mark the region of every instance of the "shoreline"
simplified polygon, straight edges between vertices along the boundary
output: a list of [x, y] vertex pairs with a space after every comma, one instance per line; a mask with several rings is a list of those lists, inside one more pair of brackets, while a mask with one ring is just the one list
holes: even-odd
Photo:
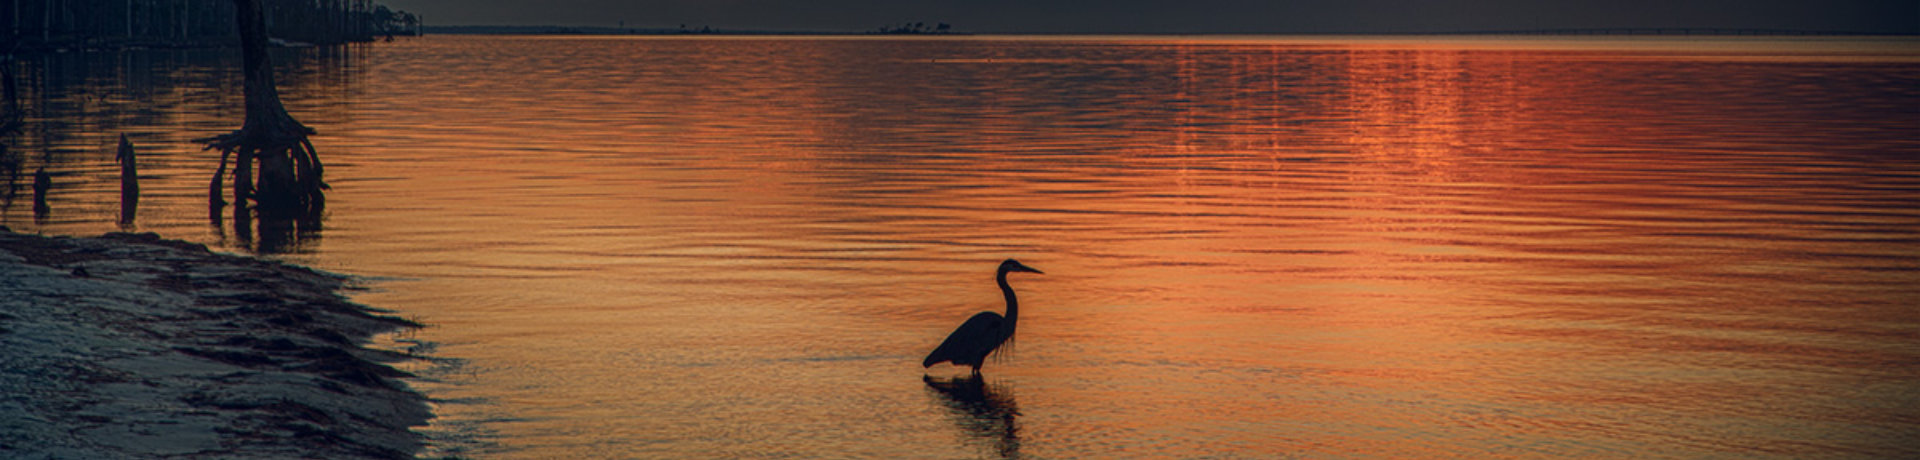
[[432, 416], [426, 397], [399, 380], [412, 376], [388, 365], [418, 357], [363, 347], [372, 336], [421, 326], [350, 301], [339, 293], [347, 284], [344, 276], [266, 260], [211, 252], [202, 245], [163, 239], [154, 234], [109, 233], [98, 237], [47, 237], [17, 233], [0, 225], [0, 326], [0, 457], [44, 459], [190, 457], [251, 458], [412, 458], [423, 451], [424, 437], [410, 428], [425, 425]]

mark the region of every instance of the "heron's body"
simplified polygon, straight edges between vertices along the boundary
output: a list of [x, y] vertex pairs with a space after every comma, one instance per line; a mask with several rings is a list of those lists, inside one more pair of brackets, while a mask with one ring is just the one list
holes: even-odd
[[954, 331], [923, 360], [923, 368], [942, 362], [970, 366], [976, 375], [987, 357], [995, 352], [1004, 343], [1013, 337], [1018, 317], [1018, 301], [1007, 280], [1007, 273], [1016, 271], [1042, 273], [1009, 258], [1001, 264], [996, 276], [996, 280], [1004, 295], [1007, 309], [1005, 316], [992, 312], [983, 312], [975, 314]]
[[970, 318], [958, 328], [938, 347], [927, 356], [923, 362], [923, 367], [928, 367], [941, 362], [949, 362], [954, 365], [970, 365], [976, 372], [984, 363], [985, 359], [998, 349], [1004, 342], [1012, 337], [1014, 330], [1014, 322], [995, 312], [980, 312]]

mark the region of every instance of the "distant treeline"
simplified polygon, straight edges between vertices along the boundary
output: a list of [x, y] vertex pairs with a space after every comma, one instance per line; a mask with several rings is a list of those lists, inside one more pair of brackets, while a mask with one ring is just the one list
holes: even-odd
[[1463, 31], [1440, 33], [1442, 35], [1675, 35], [1724, 36], [1798, 36], [1831, 35], [1845, 36], [1852, 35], [1886, 35], [1860, 32], [1808, 30], [1741, 28], [1707, 28], [1703, 27], [1689, 28], [1668, 27], [1670, 28], [1595, 28], [1561, 29], [1495, 30], [1485, 31]]
[[[0, 0], [0, 46], [0, 52], [71, 47], [155, 46], [197, 46], [229, 44], [237, 35], [233, 0]], [[372, 40], [382, 36], [418, 34], [420, 17], [365, 0], [263, 0], [269, 36], [290, 42], [329, 44]]]
[[924, 22], [912, 22], [894, 26], [884, 26], [871, 30], [865, 33], [872, 34], [903, 35], [948, 34], [953, 32], [952, 25], [942, 22], [931, 25]]
[[498, 25], [429, 26], [419, 29], [430, 34], [490, 34], [513, 35], [922, 35], [969, 35], [963, 32], [957, 32], [952, 25], [945, 23], [910, 22], [897, 25], [890, 25], [864, 31], [784, 30], [722, 29], [704, 25], [696, 26], [681, 24], [677, 28], [649, 27], [557, 26], [548, 25], [530, 26]]

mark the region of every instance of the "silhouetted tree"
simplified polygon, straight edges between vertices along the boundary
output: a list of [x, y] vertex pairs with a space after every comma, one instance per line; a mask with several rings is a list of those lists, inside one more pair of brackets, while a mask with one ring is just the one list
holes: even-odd
[[[147, 43], [194, 43], [231, 38], [237, 33], [230, 20], [230, 2], [226, 0], [0, 0], [0, 44], [22, 44], [29, 48], [50, 47], [78, 44]], [[263, 2], [270, 36], [314, 43], [333, 43], [370, 40], [380, 27], [375, 22], [375, 5], [369, 0], [268, 0]]]
[[[219, 196], [221, 176], [230, 156], [234, 161], [233, 191], [236, 219], [244, 219], [249, 198], [258, 203], [263, 214], [288, 215], [317, 215], [324, 205], [323, 191], [327, 186], [322, 179], [323, 167], [308, 137], [314, 131], [295, 120], [287, 113], [277, 94], [267, 49], [264, 13], [260, 0], [234, 0], [243, 60], [245, 119], [242, 128], [231, 133], [199, 140], [207, 143], [207, 148], [220, 150], [223, 156], [210, 191], [210, 204], [217, 208], [223, 201]], [[254, 162], [259, 162], [260, 171], [256, 179], [253, 172]]]
[[939, 23], [933, 27], [928, 27], [925, 22], [907, 22], [896, 26], [883, 26], [868, 32], [871, 34], [895, 34], [899, 35], [920, 34], [940, 34], [951, 33], [951, 25], [944, 23]]
[[384, 5], [375, 5], [369, 15], [367, 23], [372, 26], [377, 34], [391, 36], [396, 33], [407, 34], [413, 34], [417, 18], [410, 13], [398, 10], [393, 10]]
[[402, 12], [404, 24], [408, 27], [412, 35], [421, 35], [421, 20], [419, 16], [409, 12]]

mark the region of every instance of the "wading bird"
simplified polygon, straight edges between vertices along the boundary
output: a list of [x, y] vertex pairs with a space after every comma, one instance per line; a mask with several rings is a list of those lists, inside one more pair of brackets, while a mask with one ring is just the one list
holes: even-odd
[[923, 368], [942, 362], [971, 366], [973, 374], [977, 376], [985, 359], [1014, 335], [1018, 310], [1016, 295], [1007, 281], [1007, 273], [1012, 272], [1028, 272], [1043, 274], [1041, 271], [1028, 267], [1013, 259], [1007, 259], [999, 266], [996, 277], [1006, 301], [1006, 316], [991, 312], [981, 312], [974, 315], [953, 332], [923, 360]]

